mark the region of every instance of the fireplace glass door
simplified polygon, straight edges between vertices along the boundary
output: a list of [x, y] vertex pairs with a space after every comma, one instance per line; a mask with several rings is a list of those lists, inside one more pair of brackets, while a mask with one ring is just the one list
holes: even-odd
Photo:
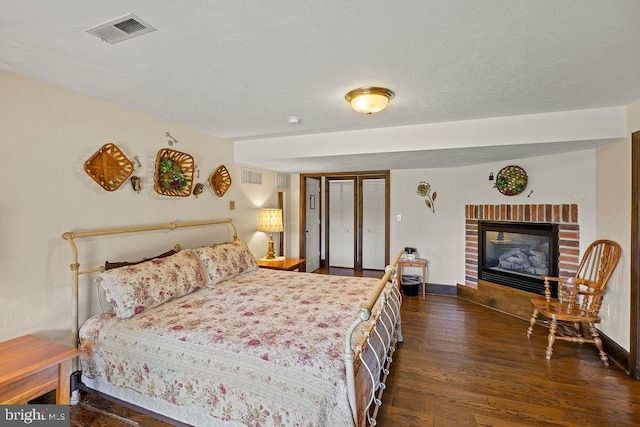
[[550, 237], [518, 233], [507, 233], [496, 231], [487, 232], [485, 243], [485, 266], [491, 269], [500, 270], [534, 277], [545, 276], [549, 276], [549, 257]]
[[557, 225], [548, 223], [519, 223], [481, 222], [480, 227], [480, 273], [480, 279], [543, 295], [544, 289], [540, 276], [557, 276], [558, 254], [558, 248]]

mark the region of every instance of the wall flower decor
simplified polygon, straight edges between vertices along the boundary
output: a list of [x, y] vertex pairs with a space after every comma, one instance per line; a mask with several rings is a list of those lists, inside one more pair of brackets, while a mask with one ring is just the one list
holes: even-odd
[[159, 174], [158, 183], [160, 187], [166, 190], [170, 189], [180, 191], [188, 184], [188, 182], [179, 164], [170, 159], [166, 158], [161, 160], [158, 167], [159, 169]]
[[416, 191], [417, 194], [422, 197], [425, 197], [425, 205], [435, 213], [435, 201], [437, 197], [437, 192], [431, 192], [431, 186], [429, 183], [422, 181], [417, 184]]

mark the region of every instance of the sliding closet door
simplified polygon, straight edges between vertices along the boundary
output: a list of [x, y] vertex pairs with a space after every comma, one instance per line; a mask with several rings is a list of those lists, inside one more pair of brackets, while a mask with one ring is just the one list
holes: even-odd
[[385, 266], [385, 249], [386, 245], [385, 236], [385, 227], [386, 223], [385, 208], [385, 179], [363, 179], [362, 184], [362, 269], [369, 269], [384, 270]]
[[354, 180], [329, 180], [329, 266], [335, 267], [354, 268], [354, 238], [355, 234], [354, 225], [354, 194], [355, 184]]

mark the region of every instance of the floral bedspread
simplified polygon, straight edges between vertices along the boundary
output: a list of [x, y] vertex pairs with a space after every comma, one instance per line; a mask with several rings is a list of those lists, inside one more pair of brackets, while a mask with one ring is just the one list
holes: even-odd
[[[196, 404], [215, 418], [234, 421], [250, 426], [352, 426], [353, 422], [347, 397], [343, 352], [346, 332], [356, 314], [378, 283], [379, 279], [332, 276], [260, 269], [193, 293], [127, 319], [119, 320], [112, 311], [90, 318], [80, 330], [83, 377], [98, 379], [115, 386], [129, 388], [146, 395], [160, 398], [177, 405]], [[360, 341], [362, 333], [352, 341]]]

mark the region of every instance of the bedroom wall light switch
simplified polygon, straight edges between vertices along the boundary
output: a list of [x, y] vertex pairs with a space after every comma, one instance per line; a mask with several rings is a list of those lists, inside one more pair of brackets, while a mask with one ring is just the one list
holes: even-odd
[[230, 201], [229, 204], [229, 208], [230, 210], [234, 210], [235, 208], [235, 201]]
[[401, 222], [402, 218], [402, 215], [398, 214], [396, 218], [397, 222]]

